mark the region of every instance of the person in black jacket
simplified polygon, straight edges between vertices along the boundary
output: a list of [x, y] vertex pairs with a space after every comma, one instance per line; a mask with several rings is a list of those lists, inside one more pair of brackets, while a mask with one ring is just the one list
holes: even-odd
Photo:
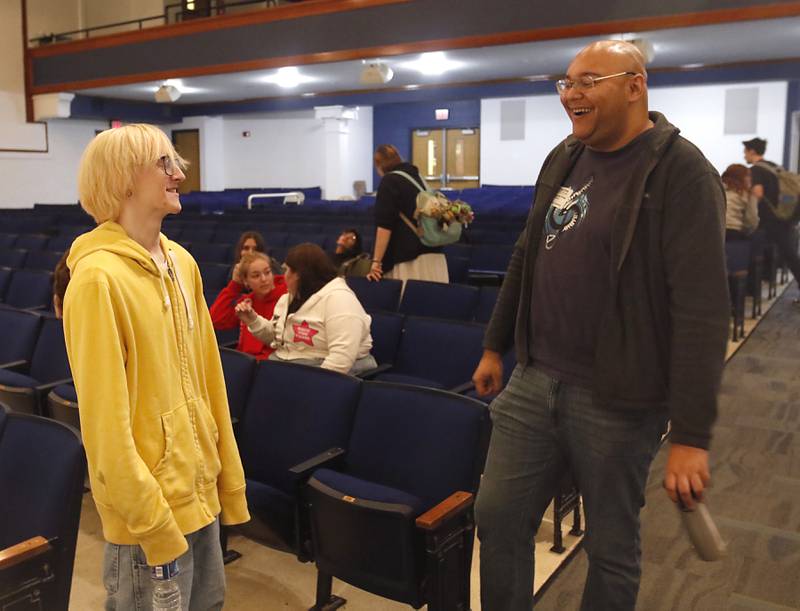
[[447, 283], [449, 279], [446, 259], [439, 247], [425, 247], [412, 228], [416, 206], [416, 199], [419, 189], [415, 184], [425, 188], [417, 167], [404, 161], [395, 147], [391, 145], [380, 145], [374, 153], [375, 168], [382, 179], [378, 187], [374, 212], [377, 225], [371, 270], [367, 277], [371, 280], [379, 280], [383, 277], [399, 279], [405, 281], [410, 279], [425, 280]]
[[635, 608], [640, 576], [639, 514], [650, 464], [670, 418], [672, 427], [664, 484], [670, 498], [692, 508], [710, 481], [708, 452], [728, 334], [729, 305], [724, 253], [725, 197], [720, 178], [701, 152], [659, 113], [648, 113], [646, 75], [643, 57], [633, 45], [616, 40], [590, 44], [578, 54], [556, 87], [572, 125], [572, 135], [556, 146], [545, 161], [537, 181], [534, 204], [516, 246], [483, 342], [485, 350], [473, 378], [479, 393], [499, 392], [502, 378], [501, 355], [514, 346], [518, 363], [505, 389], [492, 403], [493, 432], [486, 466], [475, 506], [481, 550], [481, 595], [483, 608], [495, 611], [531, 611], [534, 538], [544, 512], [568, 469], [583, 497], [587, 524], [585, 547], [590, 564], [581, 608], [622, 610]]

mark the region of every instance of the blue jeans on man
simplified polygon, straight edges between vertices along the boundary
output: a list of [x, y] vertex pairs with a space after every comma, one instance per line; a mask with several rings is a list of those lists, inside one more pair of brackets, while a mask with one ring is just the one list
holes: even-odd
[[581, 609], [634, 609], [638, 592], [640, 572], [639, 512], [644, 503], [644, 490], [650, 465], [666, 426], [666, 411], [611, 411], [594, 407], [589, 389], [561, 382], [533, 367], [517, 366], [504, 390], [491, 405], [493, 429], [487, 463], [476, 501], [476, 514], [481, 550], [481, 598], [483, 611], [530, 611], [533, 605], [534, 539], [542, 518], [566, 469], [570, 470], [582, 496], [587, 526], [584, 548], [590, 561]]

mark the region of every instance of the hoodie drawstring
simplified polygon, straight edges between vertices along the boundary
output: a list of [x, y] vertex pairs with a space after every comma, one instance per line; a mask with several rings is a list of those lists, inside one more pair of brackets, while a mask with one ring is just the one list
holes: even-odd
[[173, 252], [169, 251], [169, 257], [172, 263], [178, 286], [184, 301], [189, 329], [192, 330], [194, 327], [194, 322], [189, 304], [189, 300], [183, 284], [175, 256]]
[[157, 269], [159, 274], [160, 284], [162, 292], [163, 302], [163, 308], [166, 309], [170, 308], [171, 302], [169, 296], [164, 278], [164, 273], [162, 268], [155, 259], [154, 257], [151, 257]]

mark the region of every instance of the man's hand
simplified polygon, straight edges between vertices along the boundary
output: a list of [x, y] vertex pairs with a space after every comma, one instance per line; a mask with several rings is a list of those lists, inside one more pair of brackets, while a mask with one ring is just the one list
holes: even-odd
[[247, 325], [253, 324], [257, 318], [257, 314], [252, 307], [252, 301], [249, 299], [244, 299], [235, 306], [235, 312], [238, 318]]
[[479, 395], [483, 396], [500, 392], [502, 387], [503, 365], [501, 357], [499, 353], [489, 350], [484, 350], [483, 355], [473, 375], [472, 380]]
[[668, 456], [663, 486], [672, 501], [677, 503], [679, 497], [686, 509], [694, 509], [695, 499], [702, 500], [702, 494], [704, 490], [710, 483], [710, 473], [708, 463], [708, 451], [699, 448], [673, 443], [670, 448]]

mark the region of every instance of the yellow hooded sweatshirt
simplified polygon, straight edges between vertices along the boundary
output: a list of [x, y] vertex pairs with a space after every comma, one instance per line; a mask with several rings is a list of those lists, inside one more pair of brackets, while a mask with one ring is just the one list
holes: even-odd
[[163, 272], [145, 248], [127, 236], [120, 224], [107, 222], [74, 240], [67, 263], [72, 275], [64, 301], [64, 325], [67, 348], [78, 397], [82, 433], [88, 459], [91, 486], [107, 542], [142, 546], [149, 565], [160, 565], [178, 557], [189, 548], [184, 536], [211, 524], [220, 512], [223, 525], [248, 521], [244, 474], [232, 429], [220, 358], [210, 316], [204, 300], [198, 266], [185, 249], [161, 235], [161, 247], [168, 256], [169, 269]]

